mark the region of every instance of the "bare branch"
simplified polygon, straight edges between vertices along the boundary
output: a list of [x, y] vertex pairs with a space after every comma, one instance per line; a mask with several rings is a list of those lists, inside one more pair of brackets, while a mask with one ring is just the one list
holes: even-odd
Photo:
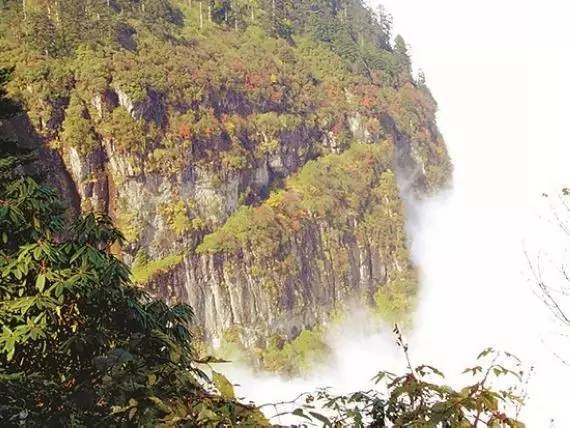
[[564, 295], [565, 292], [561, 292], [548, 286], [543, 279], [542, 268], [542, 264], [539, 257], [535, 266], [531, 260], [527, 252], [525, 250], [525, 254], [529, 268], [529, 270], [533, 277], [535, 283], [538, 288], [539, 292], [537, 295], [543, 302], [553, 315], [561, 322], [570, 327], [570, 318], [562, 308], [557, 300], [554, 296], [554, 293], [558, 293]]

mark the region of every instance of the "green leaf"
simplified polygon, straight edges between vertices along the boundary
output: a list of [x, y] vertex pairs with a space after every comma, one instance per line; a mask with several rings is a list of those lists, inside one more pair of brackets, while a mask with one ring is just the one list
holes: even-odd
[[324, 424], [324, 426], [330, 426], [332, 425], [330, 420], [328, 418], [321, 414], [316, 412], [309, 412], [310, 415], [315, 419]]
[[168, 414], [172, 412], [172, 409], [159, 398], [155, 396], [151, 396], [147, 398], [156, 405], [156, 407], [161, 411]]
[[11, 342], [7, 342], [5, 346], [5, 350], [7, 351], [7, 361], [9, 362], [13, 359], [15, 352], [15, 345], [13, 341], [9, 341]]
[[477, 367], [469, 368], [466, 369], [462, 372], [463, 374], [471, 372], [474, 376], [475, 375], [478, 373], [482, 372], [482, 370], [483, 370], [481, 366], [475, 366]]
[[489, 347], [484, 350], [477, 356], [477, 360], [481, 359], [492, 353], [494, 350], [493, 348]]
[[203, 406], [198, 415], [198, 421], [201, 422], [215, 422], [219, 420], [220, 418], [215, 412], [208, 408], [204, 406]]
[[299, 417], [301, 417], [310, 421], [311, 421], [311, 418], [307, 415], [304, 413], [303, 409], [299, 408], [296, 408], [292, 413], [292, 415]]
[[173, 350], [169, 352], [170, 358], [174, 363], [178, 363], [180, 360], [181, 356], [180, 352], [178, 352], [174, 350]]
[[233, 386], [229, 380], [222, 374], [213, 370], [212, 380], [215, 387], [219, 391], [223, 398], [230, 399], [235, 399], [235, 394]]
[[43, 291], [45, 287], [46, 280], [46, 276], [43, 274], [39, 274], [36, 280], [36, 288], [37, 288], [39, 292], [43, 292]]

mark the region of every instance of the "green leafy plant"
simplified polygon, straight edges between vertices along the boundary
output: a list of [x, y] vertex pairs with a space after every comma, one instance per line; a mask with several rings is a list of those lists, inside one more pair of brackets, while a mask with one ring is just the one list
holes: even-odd
[[394, 330], [397, 340], [407, 360], [408, 372], [402, 375], [384, 371], [378, 373], [373, 379], [378, 388], [340, 396], [335, 395], [326, 389], [305, 396], [305, 404], [292, 413], [301, 418], [321, 423], [324, 427], [340, 427], [344, 426], [365, 427], [459, 427], [500, 427], [523, 428], [524, 424], [516, 419], [524, 402], [523, 383], [524, 372], [520, 361], [510, 353], [502, 352], [489, 348], [479, 354], [476, 366], [465, 370], [463, 374], [470, 374], [473, 379], [460, 389], [456, 389], [444, 383], [444, 374], [430, 365], [413, 366], [409, 358], [408, 346], [404, 341], [397, 325]]

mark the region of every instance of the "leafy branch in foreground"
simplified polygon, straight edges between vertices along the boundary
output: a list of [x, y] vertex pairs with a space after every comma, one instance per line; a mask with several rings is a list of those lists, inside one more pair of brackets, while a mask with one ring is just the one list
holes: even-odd
[[477, 365], [465, 370], [462, 374], [470, 374], [474, 379], [465, 387], [457, 389], [443, 383], [444, 375], [437, 369], [428, 365], [412, 366], [407, 347], [396, 325], [397, 344], [403, 349], [408, 365], [408, 372], [400, 376], [384, 371], [378, 373], [373, 379], [378, 388], [339, 396], [326, 389], [305, 396], [305, 403], [293, 412], [295, 416], [329, 427], [351, 426], [380, 428], [393, 426], [400, 427], [506, 427], [517, 428], [524, 427], [523, 423], [517, 420], [518, 414], [523, 403], [523, 380], [524, 372], [520, 361], [514, 355], [487, 348], [477, 358]]

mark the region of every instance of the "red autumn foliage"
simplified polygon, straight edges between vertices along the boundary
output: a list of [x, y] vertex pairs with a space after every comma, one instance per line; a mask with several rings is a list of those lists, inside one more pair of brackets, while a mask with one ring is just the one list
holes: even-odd
[[245, 86], [248, 91], [252, 91], [262, 86], [263, 82], [263, 77], [258, 74], [248, 74], [246, 77], [245, 82]]
[[370, 108], [374, 106], [375, 102], [373, 98], [372, 97], [364, 96], [361, 101], [361, 105], [366, 108]]
[[192, 137], [193, 133], [192, 127], [188, 124], [184, 123], [179, 125], [178, 130], [178, 136], [183, 139], [189, 139]]

